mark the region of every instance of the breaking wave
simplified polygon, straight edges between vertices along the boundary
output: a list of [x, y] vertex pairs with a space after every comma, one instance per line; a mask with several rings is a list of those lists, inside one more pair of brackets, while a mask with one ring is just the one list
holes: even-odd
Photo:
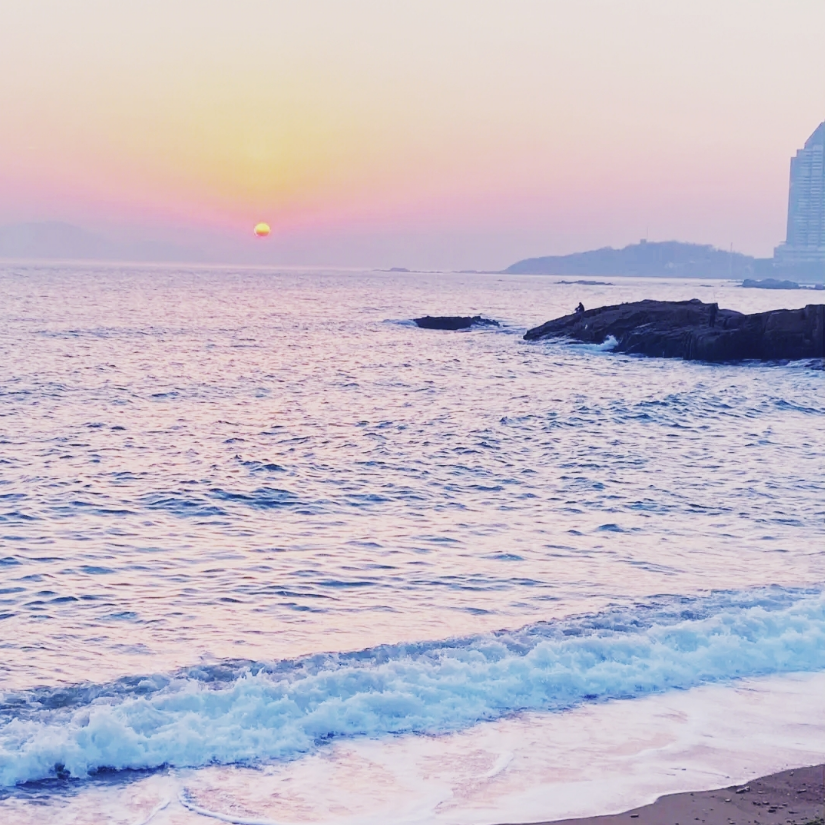
[[163, 766], [195, 766], [293, 759], [337, 738], [449, 732], [522, 711], [560, 711], [583, 703], [630, 698], [744, 677], [825, 669], [825, 594], [820, 591], [773, 588], [742, 592], [723, 592], [697, 598], [661, 598], [592, 615], [528, 626], [522, 629], [430, 643], [383, 646], [347, 654], [325, 654], [271, 663], [232, 661], [162, 675], [123, 679], [107, 684], [6, 693], [0, 704], [0, 784], [8, 786], [56, 776], [82, 778], [101, 770], [154, 769]]

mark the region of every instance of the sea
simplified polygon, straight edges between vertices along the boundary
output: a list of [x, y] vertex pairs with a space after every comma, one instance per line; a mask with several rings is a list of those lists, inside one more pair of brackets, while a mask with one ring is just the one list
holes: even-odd
[[[668, 792], [726, 786], [770, 771], [825, 761], [825, 373], [817, 362], [711, 364], [620, 355], [601, 345], [523, 341], [525, 329], [574, 310], [640, 299], [699, 299], [746, 312], [821, 303], [822, 292], [746, 289], [727, 281], [609, 278], [582, 284], [574, 277], [230, 267], [7, 263], [0, 266], [0, 819], [3, 823], [317, 825], [521, 823], [622, 810]], [[410, 320], [423, 315], [484, 314], [502, 326], [453, 332], [418, 329]]]

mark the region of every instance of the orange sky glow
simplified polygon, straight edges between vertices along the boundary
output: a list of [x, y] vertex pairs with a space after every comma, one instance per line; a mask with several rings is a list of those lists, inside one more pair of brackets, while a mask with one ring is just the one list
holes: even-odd
[[452, 0], [409, 3], [257, 0], [110, 3], [103, 0], [32, 0], [5, 8], [0, 33], [0, 111], [0, 224], [58, 220], [117, 237], [183, 239], [216, 259], [242, 255], [252, 227], [262, 219], [273, 227], [266, 254], [277, 263], [500, 267], [518, 258], [634, 241], [641, 237], [707, 242], [765, 256], [783, 237], [789, 157], [825, 115], [825, 73], [822, 69], [825, 4], [818, 0], [625, 0]]

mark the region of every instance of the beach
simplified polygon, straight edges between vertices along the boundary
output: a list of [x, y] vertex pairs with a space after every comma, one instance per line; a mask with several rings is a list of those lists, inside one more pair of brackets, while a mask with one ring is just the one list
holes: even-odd
[[616, 814], [578, 819], [557, 820], [536, 825], [648, 825], [685, 825], [696, 822], [712, 825], [819, 825], [825, 821], [825, 763], [814, 766], [786, 771], [755, 779], [747, 784], [700, 792], [689, 792], [661, 797], [653, 804]]

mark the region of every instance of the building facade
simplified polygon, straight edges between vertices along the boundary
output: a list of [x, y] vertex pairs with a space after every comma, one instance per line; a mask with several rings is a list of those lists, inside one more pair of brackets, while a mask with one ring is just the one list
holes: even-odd
[[774, 261], [775, 267], [783, 269], [799, 269], [815, 275], [825, 274], [825, 122], [822, 122], [791, 161], [788, 216], [786, 241], [775, 250]]

